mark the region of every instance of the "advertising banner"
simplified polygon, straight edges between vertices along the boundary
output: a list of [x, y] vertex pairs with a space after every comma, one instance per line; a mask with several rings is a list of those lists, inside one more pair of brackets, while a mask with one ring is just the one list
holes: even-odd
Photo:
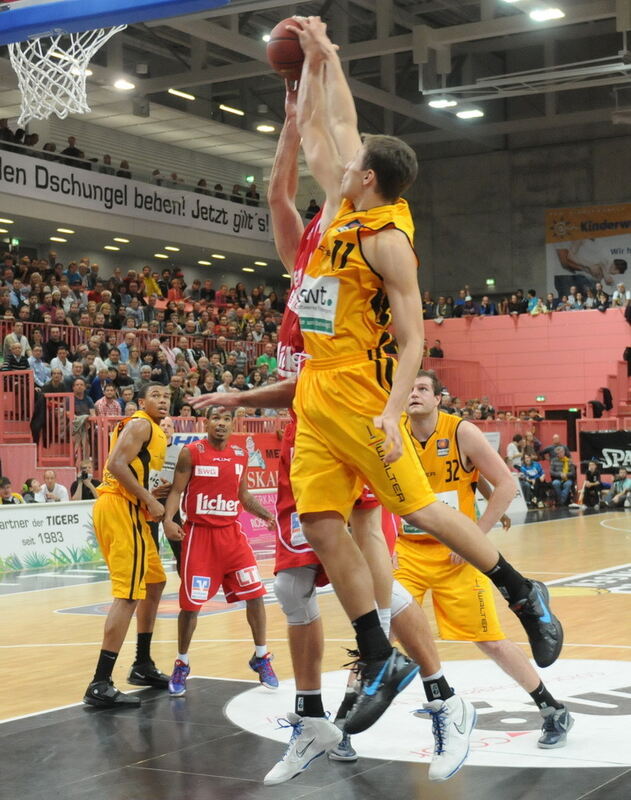
[[556, 293], [561, 297], [568, 294], [571, 286], [576, 286], [578, 291], [584, 294], [587, 288], [594, 289], [596, 282], [602, 283], [605, 292], [610, 295], [618, 282], [628, 282], [627, 267], [631, 259], [631, 204], [616, 204], [618, 205], [554, 209], [546, 211], [546, 238], [547, 290]]
[[94, 533], [92, 519], [92, 507], [95, 501], [78, 501], [65, 503], [40, 503], [5, 506], [0, 506], [0, 572], [55, 566], [62, 566], [93, 561], [101, 559]]
[[169, 188], [103, 174], [86, 169], [0, 150], [0, 192], [106, 213], [193, 228], [204, 231], [267, 241], [271, 239], [269, 209], [248, 206], [189, 191]]
[[581, 431], [579, 445], [580, 449], [581, 471], [585, 472], [589, 460], [596, 461], [603, 472], [616, 472], [621, 466], [631, 471], [631, 431], [599, 431], [589, 432]]

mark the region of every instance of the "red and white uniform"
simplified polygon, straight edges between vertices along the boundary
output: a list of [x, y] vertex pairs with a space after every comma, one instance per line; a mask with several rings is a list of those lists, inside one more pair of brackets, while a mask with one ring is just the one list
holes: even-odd
[[216, 450], [208, 440], [199, 440], [186, 445], [191, 455], [192, 467], [191, 476], [182, 501], [183, 514], [186, 520], [183, 527], [186, 535], [182, 542], [181, 566], [180, 609], [196, 611], [223, 586], [226, 601], [230, 603], [263, 597], [266, 591], [261, 581], [253, 551], [237, 519], [241, 509], [239, 499], [239, 487], [247, 465], [248, 457], [244, 448], [228, 443], [223, 450]]
[[[280, 452], [276, 509], [278, 526], [274, 572], [296, 567], [319, 564], [319, 559], [307, 542], [302, 531], [290, 482], [290, 470], [295, 438], [295, 415], [291, 410], [291, 421], [285, 428]], [[284, 313], [278, 335], [277, 361], [279, 379], [297, 377], [304, 354], [304, 344], [298, 316], [292, 309], [296, 293], [300, 288], [306, 267], [321, 238], [320, 224], [321, 216], [320, 211], [305, 228], [298, 248], [293, 276], [291, 293]], [[366, 510], [377, 507], [379, 503], [367, 486], [356, 502], [355, 508]], [[384, 532], [392, 554], [396, 537], [396, 529], [389, 519], [391, 515], [387, 514], [388, 520], [384, 519]], [[316, 581], [316, 585], [325, 585], [328, 581], [323, 571]]]

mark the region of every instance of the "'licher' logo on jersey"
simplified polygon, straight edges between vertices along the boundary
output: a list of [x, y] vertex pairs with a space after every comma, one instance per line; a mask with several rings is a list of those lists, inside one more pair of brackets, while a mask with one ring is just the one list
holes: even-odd
[[195, 513], [201, 515], [236, 516], [238, 512], [239, 504], [239, 500], [226, 500], [221, 493], [213, 498], [203, 494], [198, 494]]
[[437, 449], [437, 456], [447, 456], [449, 452], [450, 445], [450, 441], [447, 437], [442, 439], [438, 439], [436, 443]]

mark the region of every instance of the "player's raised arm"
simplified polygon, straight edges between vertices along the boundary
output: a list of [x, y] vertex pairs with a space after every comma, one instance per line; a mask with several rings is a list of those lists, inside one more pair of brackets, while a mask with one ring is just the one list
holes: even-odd
[[[341, 196], [340, 191], [343, 172], [343, 163], [332, 139], [328, 123], [324, 83], [324, 69], [326, 54], [322, 47], [321, 42], [314, 34], [314, 22], [317, 18], [300, 18], [293, 29], [298, 34], [305, 56], [298, 94], [297, 115], [298, 128], [302, 139], [302, 145], [309, 170], [325, 193], [326, 199], [324, 206], [321, 229], [324, 230], [339, 207]], [[318, 20], [318, 26], [327, 27]]]
[[192, 460], [190, 452], [186, 446], [180, 452], [176, 466], [172, 485], [165, 504], [164, 515], [164, 529], [166, 537], [173, 540], [179, 540], [183, 539], [185, 535], [183, 529], [172, 520], [180, 506], [180, 498], [188, 483], [192, 474]]
[[286, 117], [278, 142], [274, 161], [271, 172], [267, 196], [271, 214], [275, 245], [282, 262], [290, 275], [292, 275], [298, 247], [304, 226], [295, 204], [298, 182], [298, 155], [300, 148], [300, 135], [298, 131], [296, 115], [297, 90], [287, 85], [285, 108]]
[[417, 277], [417, 258], [405, 234], [394, 228], [372, 235], [362, 237], [362, 247], [371, 266], [382, 278], [391, 309], [394, 333], [397, 340], [399, 355], [398, 364], [389, 398], [381, 416], [375, 419], [375, 425], [386, 433], [385, 449], [386, 453], [385, 459], [388, 464], [399, 458], [402, 452], [399, 423], [422, 360], [424, 331], [420, 294]]
[[130, 464], [136, 457], [151, 437], [151, 424], [145, 419], [136, 418], [131, 420], [125, 427], [117, 440], [113, 449], [108, 458], [107, 467], [123, 488], [139, 499], [151, 517], [158, 520], [162, 518], [164, 510], [160, 502], [145, 488], [140, 484], [130, 468]]
[[247, 391], [232, 394], [224, 393], [211, 393], [194, 398], [189, 402], [194, 408], [200, 409], [212, 406], [221, 406], [227, 408], [236, 408], [242, 406], [253, 408], [290, 408], [294, 397], [296, 386], [296, 378], [290, 378], [271, 385], [258, 387]]
[[472, 465], [479, 470], [481, 475], [494, 488], [487, 500], [487, 508], [478, 521], [479, 527], [487, 534], [502, 517], [510, 504], [515, 494], [515, 486], [510, 470], [499, 454], [490, 444], [484, 435], [474, 424], [464, 421], [458, 426], [457, 437], [459, 450], [462, 456]]

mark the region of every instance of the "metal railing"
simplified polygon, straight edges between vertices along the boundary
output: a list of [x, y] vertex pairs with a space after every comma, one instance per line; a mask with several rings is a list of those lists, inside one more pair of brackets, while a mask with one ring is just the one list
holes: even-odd
[[77, 453], [81, 448], [77, 446], [75, 429], [74, 394], [64, 392], [41, 395], [44, 406], [44, 420], [38, 443], [38, 467], [50, 467], [73, 466], [77, 463]]
[[31, 441], [30, 422], [33, 414], [34, 402], [34, 377], [31, 369], [16, 371], [6, 371], [0, 372], [0, 393], [2, 406], [0, 410], [0, 442], [5, 443]]

